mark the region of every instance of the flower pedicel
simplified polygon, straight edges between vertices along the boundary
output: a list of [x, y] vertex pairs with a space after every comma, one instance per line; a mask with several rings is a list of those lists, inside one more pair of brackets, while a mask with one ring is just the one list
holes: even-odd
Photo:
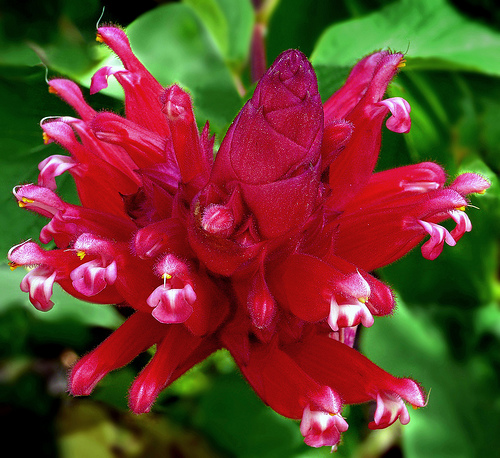
[[[58, 142], [71, 156], [53, 155], [40, 163], [38, 183], [18, 186], [13, 190], [19, 206], [48, 218], [39, 236], [42, 245], [54, 241], [57, 248], [47, 251], [32, 240], [13, 247], [8, 254], [11, 267], [31, 266], [20, 285], [38, 310], [50, 310], [54, 282], [75, 297], [91, 302], [130, 307], [136, 311], [98, 347], [80, 359], [72, 369], [68, 388], [73, 395], [88, 395], [107, 373], [129, 363], [135, 356], [156, 344], [155, 354], [133, 383], [129, 392], [129, 407], [136, 413], [148, 412], [161, 390], [220, 347], [228, 349], [255, 392], [278, 413], [301, 421], [300, 430], [309, 446], [336, 446], [348, 425], [341, 415], [342, 405], [376, 401], [376, 410], [369, 428], [384, 428], [399, 419], [404, 425], [410, 420], [405, 402], [419, 408], [426, 403], [425, 393], [415, 381], [390, 375], [352, 348], [357, 326], [372, 326], [375, 316], [390, 315], [395, 307], [391, 289], [368, 272], [397, 260], [430, 236], [422, 246], [423, 257], [435, 259], [445, 244], [454, 245], [472, 225], [466, 213], [468, 193], [483, 193], [490, 184], [477, 174], [462, 174], [447, 187], [445, 172], [435, 163], [422, 163], [375, 173], [384, 120], [390, 130], [405, 134], [410, 128], [409, 104], [402, 98], [383, 99], [387, 86], [404, 62], [402, 54], [383, 51], [368, 55], [355, 66], [345, 84], [322, 105], [313, 68], [303, 54], [293, 49], [282, 53], [258, 83], [254, 93], [231, 124], [215, 158], [208, 126], [198, 132], [189, 94], [176, 85], [164, 89], [135, 57], [123, 29], [109, 26], [98, 28], [98, 38], [116, 53], [125, 67], [103, 67], [92, 78], [91, 94], [105, 88], [112, 74], [124, 88], [126, 118], [110, 112], [96, 112], [86, 103], [77, 85], [65, 79], [49, 80], [49, 89], [72, 106], [78, 115], [42, 122], [45, 142]], [[70, 205], [57, 196], [55, 177], [67, 172], [74, 178], [82, 205]], [[450, 218], [457, 224], [450, 232], [440, 224]]]

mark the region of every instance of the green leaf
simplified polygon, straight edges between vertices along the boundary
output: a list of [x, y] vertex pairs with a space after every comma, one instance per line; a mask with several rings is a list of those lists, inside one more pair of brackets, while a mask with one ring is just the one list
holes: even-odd
[[372, 328], [363, 330], [361, 337], [361, 350], [371, 359], [385, 369], [398, 376], [409, 376], [415, 378], [430, 392], [428, 406], [410, 412], [411, 422], [403, 428], [403, 442], [405, 457], [440, 456], [488, 456], [491, 451], [489, 438], [493, 437], [499, 429], [500, 405], [495, 387], [495, 374], [485, 357], [477, 355], [464, 362], [457, 362], [451, 357], [447, 342], [438, 328], [422, 310], [411, 311], [399, 300], [398, 308], [393, 317], [378, 319]]
[[302, 440], [297, 423], [280, 416], [266, 406], [262, 402], [249, 388], [238, 374], [221, 375], [215, 379], [212, 389], [208, 390], [199, 402], [199, 410], [195, 419], [196, 426], [207, 434], [223, 449], [235, 456], [250, 458], [257, 456], [261, 457], [292, 456], [292, 452], [301, 445]]
[[[421, 71], [408, 69], [399, 74], [389, 88], [389, 95], [404, 97], [412, 106], [412, 127], [410, 132], [402, 137], [406, 139], [413, 162], [425, 161], [430, 159], [436, 161], [445, 167], [449, 173], [454, 175], [461, 164], [481, 155], [498, 170], [498, 157], [495, 153], [499, 148], [495, 140], [498, 134], [497, 125], [493, 125], [492, 115], [498, 107], [500, 93], [499, 78], [472, 73], [436, 71]], [[490, 170], [489, 175], [494, 175]]]
[[74, 76], [87, 71], [95, 62], [91, 47], [87, 44], [95, 32], [95, 23], [101, 9], [100, 0], [85, 0], [76, 3], [71, 0], [48, 0], [41, 2], [34, 0], [27, 0], [22, 2], [3, 2], [0, 20], [0, 63], [6, 65], [35, 65], [42, 62], [61, 73]]
[[290, 48], [299, 49], [307, 55], [311, 53], [317, 40], [323, 29], [335, 22], [350, 18], [349, 9], [353, 0], [345, 1], [317, 0], [284, 0], [279, 2], [272, 13], [269, 23], [269, 30], [266, 38], [268, 51], [269, 64], [283, 51]]
[[229, 47], [229, 42], [228, 38], [229, 34], [229, 29], [227, 21], [216, 0], [184, 0], [184, 2], [192, 8], [198, 15], [205, 26], [212, 36], [218, 47], [220, 52], [223, 56], [227, 56]]
[[220, 52], [223, 56], [227, 56], [229, 47], [228, 34], [228, 23], [216, 0], [184, 0], [184, 3], [190, 6], [198, 15], [218, 46]]
[[250, 0], [242, 0], [238, 1], [230, 0], [214, 0], [218, 5], [224, 16], [227, 24], [227, 40], [228, 44], [227, 51], [224, 55], [231, 68], [240, 69], [245, 64], [248, 58], [252, 33], [254, 22], [254, 12]]
[[337, 90], [342, 86], [349, 74], [351, 67], [335, 66], [315, 64], [314, 69], [317, 76], [319, 90], [323, 103]]
[[411, 68], [452, 69], [459, 69], [478, 72], [491, 75], [500, 75], [500, 62], [496, 57], [500, 49], [500, 33], [462, 16], [444, 0], [401, 0], [367, 16], [333, 25], [325, 31], [319, 40], [312, 55], [312, 59], [315, 64], [350, 66], [363, 56], [377, 49], [388, 48], [406, 52], [408, 63]]

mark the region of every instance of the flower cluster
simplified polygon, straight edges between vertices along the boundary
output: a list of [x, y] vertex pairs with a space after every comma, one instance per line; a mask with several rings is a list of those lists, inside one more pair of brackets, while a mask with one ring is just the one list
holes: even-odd
[[[126, 117], [89, 107], [76, 83], [63, 79], [50, 79], [49, 88], [74, 108], [78, 116], [44, 120], [42, 126], [45, 142], [57, 142], [71, 155], [53, 155], [40, 163], [38, 183], [18, 186], [13, 190], [20, 207], [48, 218], [39, 236], [41, 244], [55, 243], [56, 249], [45, 249], [32, 240], [13, 246], [8, 255], [12, 269], [21, 265], [30, 267], [20, 286], [38, 310], [50, 310], [54, 282], [77, 299], [135, 309], [128, 320], [95, 349], [81, 358], [70, 371], [69, 390], [74, 395], [88, 395], [107, 373], [129, 363], [136, 356], [156, 344], [156, 353], [136, 378], [129, 391], [129, 407], [136, 413], [148, 412], [161, 390], [220, 347], [228, 349], [252, 387], [265, 403], [284, 416], [301, 420], [300, 430], [310, 446], [335, 446], [348, 426], [341, 414], [342, 405], [376, 401], [376, 410], [370, 428], [384, 428], [399, 419], [404, 425], [410, 420], [405, 402], [417, 407], [426, 405], [425, 393], [415, 381], [390, 375], [352, 348], [358, 325], [371, 326], [375, 317], [393, 313], [394, 299], [390, 288], [368, 272], [397, 260], [430, 236], [421, 247], [424, 258], [435, 259], [446, 244], [453, 246], [472, 225], [465, 212], [468, 194], [485, 192], [489, 182], [475, 174], [462, 174], [446, 187], [446, 173], [435, 163], [424, 163], [373, 173], [381, 143], [383, 122], [392, 131], [403, 133], [410, 129], [409, 104], [402, 98], [383, 98], [388, 85], [404, 62], [403, 54], [380, 51], [363, 58], [353, 69], [345, 84], [323, 104], [320, 99], [314, 69], [303, 54], [293, 49], [282, 53], [260, 80], [253, 95], [231, 124], [214, 159], [214, 143], [207, 124], [200, 134], [195, 121], [190, 95], [177, 85], [163, 88], [133, 54], [124, 30], [110, 26], [99, 27], [97, 36], [119, 56], [124, 67], [103, 67], [92, 77], [91, 94], [105, 88], [113, 75], [124, 89]], [[81, 205], [66, 204], [56, 193], [56, 177], [68, 171], [75, 181]], [[449, 218], [457, 224], [451, 232], [440, 224]]]

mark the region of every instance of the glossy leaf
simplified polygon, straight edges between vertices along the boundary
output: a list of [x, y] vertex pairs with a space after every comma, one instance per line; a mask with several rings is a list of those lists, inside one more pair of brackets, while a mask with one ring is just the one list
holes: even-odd
[[[350, 65], [361, 55], [366, 55], [374, 49], [388, 48], [406, 52], [408, 62], [415, 60], [415, 65], [428, 69], [468, 70], [493, 75], [500, 75], [500, 62], [490, 57], [500, 48], [500, 33], [467, 19], [461, 15], [445, 0], [400, 0], [364, 17], [333, 25], [325, 31], [319, 40], [311, 57], [315, 64], [327, 64]], [[358, 40], [359, 35], [364, 40]]]
[[[411, 374], [419, 379], [429, 389], [427, 406], [411, 413], [411, 423], [404, 428], [403, 441], [407, 457], [436, 456], [480, 456], [486, 453], [489, 448], [489, 439], [499, 427], [499, 405], [492, 405], [490, 400], [495, 396], [495, 374], [492, 368], [488, 366], [486, 355], [475, 357], [467, 361], [457, 362], [451, 358], [447, 342], [438, 328], [425, 314], [425, 309], [421, 308], [412, 312], [400, 300], [398, 310], [392, 319], [379, 321], [374, 327], [364, 332], [361, 343], [362, 348], [368, 356], [391, 370], [404, 375]], [[484, 422], [484, 415], [487, 410], [491, 413], [490, 421]], [[385, 344], [390, 341], [399, 343], [397, 345]]]

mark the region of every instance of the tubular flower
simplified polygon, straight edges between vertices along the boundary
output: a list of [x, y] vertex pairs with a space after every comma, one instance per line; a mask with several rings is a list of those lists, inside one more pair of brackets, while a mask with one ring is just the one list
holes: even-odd
[[[208, 125], [199, 133], [189, 94], [176, 85], [164, 89], [136, 58], [122, 29], [100, 26], [97, 36], [123, 61], [124, 68], [104, 67], [92, 78], [91, 94], [104, 88], [112, 75], [124, 88], [126, 117], [91, 109], [76, 84], [59, 78], [49, 81], [50, 90], [72, 105], [78, 117], [51, 118], [41, 124], [46, 142], [56, 142], [71, 154], [51, 156], [41, 163], [38, 183], [13, 188], [19, 206], [48, 218], [40, 234], [40, 243], [55, 242], [56, 249], [45, 249], [32, 240], [13, 246], [8, 255], [12, 269], [22, 264], [30, 269], [20, 286], [37, 309], [49, 310], [54, 282], [75, 297], [92, 302], [128, 306], [136, 311], [107, 339], [76, 363], [69, 378], [69, 391], [75, 395], [88, 395], [107, 373], [128, 363], [136, 356], [156, 344], [156, 352], [129, 389], [129, 406], [136, 414], [149, 411], [160, 391], [198, 362], [220, 348], [227, 348], [258, 395], [279, 414], [302, 421], [300, 430], [309, 446], [336, 446], [348, 425], [341, 415], [342, 405], [374, 401], [377, 407], [370, 428], [384, 428], [398, 419], [405, 425], [409, 420], [406, 402], [417, 408], [426, 405], [424, 390], [412, 379], [392, 377], [353, 348], [357, 326], [372, 326], [375, 317], [391, 314], [395, 306], [391, 289], [368, 272], [396, 260], [429, 237], [421, 247], [424, 258], [437, 258], [445, 243], [453, 246], [472, 226], [466, 213], [468, 193], [483, 193], [490, 184], [475, 173], [461, 175], [447, 187], [445, 172], [435, 163], [425, 163], [374, 173], [385, 119], [388, 129], [402, 133], [410, 130], [409, 104], [401, 98], [383, 99], [388, 85], [404, 62], [402, 54], [379, 51], [364, 58], [353, 69], [345, 84], [322, 105], [313, 68], [304, 55], [292, 49], [281, 54], [260, 80], [253, 95], [230, 125], [214, 160]], [[73, 176], [82, 205], [67, 204], [56, 194], [56, 176], [67, 172]], [[450, 219], [457, 225], [450, 231], [440, 223]]]

